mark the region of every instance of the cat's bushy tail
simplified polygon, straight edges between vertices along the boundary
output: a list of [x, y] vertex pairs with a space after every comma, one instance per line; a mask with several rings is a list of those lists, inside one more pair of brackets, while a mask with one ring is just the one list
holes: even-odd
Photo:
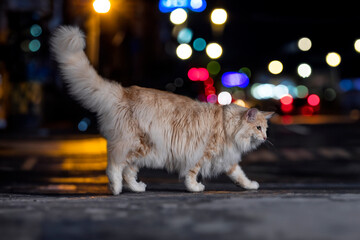
[[74, 97], [82, 103], [84, 107], [94, 112], [100, 113], [108, 111], [119, 98], [122, 94], [122, 88], [120, 84], [113, 83], [99, 76], [96, 71], [90, 63], [84, 52], [85, 45], [85, 36], [81, 30], [77, 27], [65, 26], [61, 26], [55, 30], [50, 41], [51, 50], [56, 60], [60, 64], [60, 69], [65, 81], [69, 86], [70, 92]]

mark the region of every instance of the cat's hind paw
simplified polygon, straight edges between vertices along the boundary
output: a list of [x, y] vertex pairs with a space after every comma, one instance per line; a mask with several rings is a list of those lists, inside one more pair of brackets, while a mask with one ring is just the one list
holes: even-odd
[[255, 181], [249, 181], [248, 183], [243, 185], [244, 188], [250, 190], [257, 190], [259, 187], [259, 183]]
[[126, 187], [132, 191], [135, 192], [139, 193], [141, 192], [145, 192], [146, 190], [146, 184], [140, 181], [139, 182], [135, 182], [130, 184], [126, 184]]

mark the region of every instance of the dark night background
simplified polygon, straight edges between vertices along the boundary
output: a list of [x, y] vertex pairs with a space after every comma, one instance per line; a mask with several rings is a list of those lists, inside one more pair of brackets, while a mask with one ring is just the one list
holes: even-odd
[[[102, 76], [121, 82], [124, 86], [135, 85], [173, 91], [179, 94], [201, 99], [204, 87], [202, 82], [193, 82], [188, 79], [187, 72], [191, 67], [205, 67], [210, 60], [204, 51], [200, 52], [194, 51], [189, 59], [180, 61], [175, 52], [177, 44], [176, 35], [172, 34], [174, 26], [169, 20], [169, 13], [161, 13], [156, 0], [114, 1], [110, 11], [105, 14], [95, 14], [91, 1], [19, 1], [2, 1], [0, 16], [0, 61], [2, 79], [0, 101], [1, 131], [7, 133], [17, 132], [30, 133], [78, 132], [77, 125], [85, 117], [91, 121], [86, 132], [96, 133], [96, 120], [92, 114], [83, 109], [67, 95], [66, 89], [48, 50], [48, 40], [53, 30], [61, 24], [78, 25], [87, 33], [95, 27], [88, 23], [94, 14], [99, 15], [99, 40], [98, 55], [96, 67]], [[321, 97], [320, 108], [315, 111], [315, 115], [334, 115], [349, 116], [349, 121], [359, 120], [359, 79], [360, 54], [354, 50], [354, 42], [360, 35], [357, 29], [360, 16], [351, 4], [334, 5], [323, 2], [304, 1], [291, 3], [262, 1], [208, 1], [206, 9], [202, 12], [188, 12], [188, 20], [177, 28], [189, 27], [193, 32], [192, 43], [195, 38], [202, 37], [208, 42], [218, 42], [223, 48], [223, 55], [217, 60], [221, 66], [221, 72], [213, 77], [217, 94], [223, 90], [234, 92], [234, 89], [227, 89], [221, 86], [221, 75], [228, 71], [237, 71], [244, 66], [251, 70], [250, 84], [233, 97], [235, 101], [239, 97], [250, 106], [257, 106], [266, 110], [275, 110], [282, 116], [279, 100], [268, 100], [258, 101], [249, 93], [253, 83], [278, 83], [288, 79], [296, 85], [306, 85], [309, 89], [309, 94], [314, 93]], [[229, 15], [222, 31], [217, 32], [211, 27], [210, 14], [214, 8], [224, 8]], [[328, 66], [325, 61], [326, 53], [335, 51], [341, 55], [341, 64], [334, 68]], [[296, 71], [298, 64], [306, 62], [313, 68], [311, 76], [304, 79], [298, 76]], [[271, 75], [267, 69], [269, 62], [276, 59], [283, 63], [285, 69], [278, 75]], [[312, 48], [306, 52], [299, 51], [297, 41], [302, 37], [309, 37], [312, 42]], [[295, 110], [285, 115], [301, 115], [300, 107], [307, 104], [304, 99], [294, 99]], [[35, 39], [40, 41], [40, 49], [34, 52], [24, 48], [28, 42]], [[330, 101], [324, 100], [324, 92], [328, 87], [336, 91], [336, 97]], [[352, 88], [345, 90], [338, 85], [344, 78], [354, 82]], [[30, 34], [31, 27], [35, 24], [40, 25], [42, 32], [36, 38]], [[182, 86], [174, 87], [173, 81], [178, 78], [182, 79]]]

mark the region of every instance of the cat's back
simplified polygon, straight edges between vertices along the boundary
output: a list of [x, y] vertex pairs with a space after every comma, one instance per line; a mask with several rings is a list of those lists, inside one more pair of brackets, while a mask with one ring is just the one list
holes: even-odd
[[125, 92], [127, 100], [130, 102], [135, 103], [139, 103], [147, 105], [157, 105], [162, 104], [160, 105], [173, 104], [192, 104], [197, 102], [188, 97], [168, 92], [155, 89], [136, 86], [130, 86], [132, 87], [125, 88]]
[[206, 122], [213, 120], [219, 106], [194, 100], [188, 97], [154, 89], [133, 86], [125, 89], [128, 100], [128, 103], [132, 110], [134, 117], [139, 121], [140, 125], [146, 127], [151, 124], [162, 125], [170, 125], [187, 128], [195, 125], [198, 128], [205, 125], [209, 126], [212, 125]]

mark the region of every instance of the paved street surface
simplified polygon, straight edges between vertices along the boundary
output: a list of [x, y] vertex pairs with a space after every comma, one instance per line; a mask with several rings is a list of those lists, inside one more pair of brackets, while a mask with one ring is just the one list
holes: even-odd
[[144, 194], [132, 194], [128, 193], [115, 197], [106, 195], [60, 196], [38, 195], [13, 195], [1, 194], [0, 198], [1, 206], [0, 211], [2, 239], [170, 239], [311, 239], [359, 239], [360, 233], [359, 225], [360, 205], [360, 198], [359, 191], [323, 191], [261, 190], [257, 192], [234, 191], [231, 187], [232, 191], [212, 191], [199, 194], [184, 193], [183, 191], [165, 190], [161, 191], [154, 189]]
[[126, 191], [119, 196], [112, 196], [107, 188], [107, 179], [104, 172], [106, 165], [106, 141], [98, 136], [84, 136], [20, 137], [8, 135], [0, 137], [0, 227], [1, 239], [198, 239], [360, 239], [360, 219], [360, 127], [354, 124], [345, 125], [333, 124], [331, 125], [313, 125], [271, 126], [269, 134], [271, 142], [245, 157], [242, 163], [243, 168], [250, 178], [259, 181], [261, 188], [257, 191], [245, 191], [233, 185], [225, 175], [212, 180], [202, 179], [206, 186], [205, 193], [187, 193], [181, 180], [175, 175], [159, 170], [143, 169], [138, 177], [148, 185], [146, 193], [133, 193]]

